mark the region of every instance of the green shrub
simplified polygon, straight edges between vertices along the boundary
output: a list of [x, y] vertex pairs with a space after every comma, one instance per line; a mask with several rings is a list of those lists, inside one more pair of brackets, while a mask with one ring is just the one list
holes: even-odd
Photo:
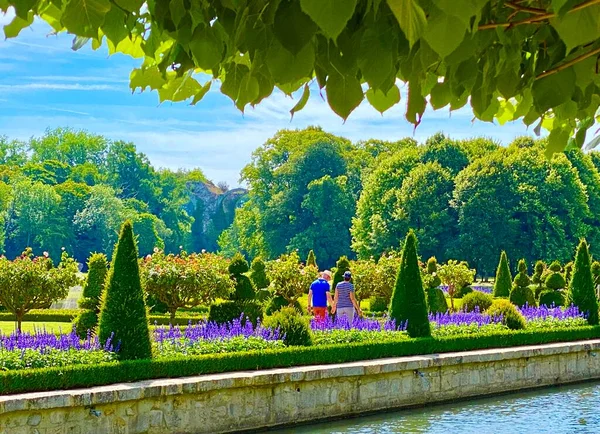
[[600, 262], [596, 261], [594, 261], [591, 268], [592, 274], [594, 280], [594, 284], [597, 286], [600, 285]]
[[528, 287], [516, 286], [512, 289], [509, 298], [510, 302], [520, 307], [524, 306], [526, 303], [530, 306], [536, 306], [536, 302], [534, 293], [532, 289]]
[[544, 261], [538, 260], [535, 264], [534, 269], [534, 273], [532, 277], [532, 282], [537, 285], [536, 290], [536, 296], [538, 296], [544, 284], [544, 280], [542, 277], [546, 271], [546, 265]]
[[146, 304], [152, 313], [167, 313], [169, 309], [167, 304], [159, 300], [156, 296], [149, 294], [147, 294], [146, 299]]
[[559, 262], [557, 261], [553, 261], [549, 267], [549, 270], [553, 272], [561, 272], [562, 270], [562, 268]]
[[85, 338], [89, 329], [92, 333], [96, 327], [98, 323], [98, 314], [93, 310], [85, 310], [75, 318], [73, 322], [75, 326], [77, 334], [80, 338]]
[[426, 291], [429, 313], [444, 313], [448, 311], [448, 306], [446, 298], [444, 293], [438, 286], [433, 288], [428, 288]]
[[345, 272], [350, 270], [350, 263], [346, 255], [339, 258], [336, 264], [336, 269], [333, 278], [332, 291], [334, 291], [337, 286], [337, 284], [344, 280], [343, 276]]
[[102, 300], [99, 322], [99, 337], [101, 342], [105, 342], [112, 337], [114, 345], [120, 345], [119, 356], [123, 360], [151, 358], [151, 347], [147, 314], [140, 279], [137, 249], [131, 222], [127, 220], [122, 227], [118, 242], [115, 249]]
[[454, 296], [456, 298], [462, 298], [468, 294], [472, 293], [473, 291], [472, 287], [470, 286], [465, 286], [456, 291], [456, 292]]
[[243, 301], [252, 300], [255, 298], [255, 290], [249, 277], [245, 275], [249, 270], [248, 264], [245, 258], [238, 252], [232, 259], [228, 267], [228, 269], [230, 276], [235, 282], [235, 291], [232, 296], [233, 300]]
[[462, 308], [467, 312], [471, 312], [476, 310], [476, 307], [478, 307], [480, 312], [484, 312], [492, 305], [493, 301], [493, 297], [489, 294], [484, 293], [480, 291], [474, 291], [464, 296], [463, 301]]
[[[289, 302], [283, 297], [278, 295], [272, 295], [267, 304], [265, 310], [265, 314], [270, 316], [274, 314], [283, 308], [289, 306]], [[302, 307], [298, 301], [294, 301], [294, 308], [300, 313], [304, 312], [303, 311]]]
[[545, 306], [550, 307], [553, 305], [557, 307], [565, 305], [565, 297], [562, 291], [553, 290], [549, 289], [545, 289], [540, 293], [539, 302], [539, 306]]
[[251, 267], [250, 278], [254, 286], [258, 290], [268, 288], [270, 284], [266, 271], [266, 266], [264, 262], [260, 257], [256, 257], [252, 262]]
[[599, 321], [598, 308], [599, 310], [591, 269], [591, 261], [588, 246], [585, 240], [582, 239], [577, 249], [575, 263], [572, 277], [567, 294], [566, 305], [573, 304], [579, 308], [580, 312], [587, 313], [588, 324], [597, 325]]
[[311, 331], [308, 319], [303, 317], [293, 308], [289, 307], [283, 308], [272, 316], [266, 318], [264, 323], [265, 327], [279, 328], [281, 334], [285, 334], [284, 341], [287, 346], [308, 346], [312, 345], [312, 338]]
[[492, 316], [503, 316], [503, 323], [509, 328], [513, 330], [518, 330], [526, 328], [526, 321], [524, 317], [511, 302], [505, 299], [496, 299], [488, 309], [487, 313]]
[[[26, 314], [23, 318], [24, 321], [29, 322], [72, 322], [76, 316], [77, 316], [83, 311], [80, 309], [33, 309]], [[10, 312], [0, 312], [0, 321], [15, 321], [15, 315]]]
[[440, 278], [437, 273], [438, 267], [437, 261], [435, 257], [432, 257], [428, 259], [425, 270], [425, 275], [423, 280], [424, 288], [436, 288], [440, 286], [442, 282]]
[[397, 325], [407, 323], [407, 332], [412, 337], [423, 337], [432, 335], [428, 317], [427, 306], [421, 278], [421, 273], [419, 267], [417, 253], [417, 241], [414, 233], [411, 229], [407, 235], [402, 254], [402, 258], [390, 304], [389, 312], [390, 318], [395, 320]]
[[214, 354], [162, 360], [141, 360], [106, 363], [91, 365], [78, 365], [30, 370], [8, 371], [0, 371], [0, 394], [10, 394], [79, 388], [126, 382], [140, 381], [157, 378], [175, 378], [236, 371], [246, 371], [311, 365], [340, 363], [424, 354], [431, 354], [494, 348], [500, 348], [592, 339], [600, 337], [600, 326], [586, 326], [568, 329], [548, 330], [509, 330], [495, 331], [479, 336], [454, 336], [435, 338], [408, 339], [404, 338], [380, 343], [363, 342], [348, 344], [288, 348], [237, 353]]
[[564, 276], [559, 272], [552, 271], [546, 278], [545, 284], [548, 289], [559, 290], [565, 288], [566, 282]]
[[386, 299], [382, 297], [377, 296], [373, 296], [369, 298], [370, 308], [369, 310], [372, 312], [384, 312], [388, 310], [388, 303]]
[[220, 324], [230, 322], [235, 319], [240, 318], [242, 314], [254, 324], [252, 325], [256, 325], [258, 319], [262, 320], [263, 316], [263, 307], [260, 303], [252, 301], [238, 302], [240, 301], [227, 301], [211, 305], [209, 312], [208, 320], [213, 321]]
[[574, 265], [572, 261], [571, 261], [566, 264], [565, 263], [564, 272], [566, 285], [568, 286], [570, 282], [572, 276], [573, 270]]
[[508, 297], [510, 294], [512, 283], [512, 278], [506, 253], [502, 251], [500, 258], [499, 264], [497, 269], [493, 292], [494, 297]]
[[318, 266], [316, 261], [316, 257], [313, 250], [310, 250], [306, 261], [306, 266], [312, 266], [318, 269]]

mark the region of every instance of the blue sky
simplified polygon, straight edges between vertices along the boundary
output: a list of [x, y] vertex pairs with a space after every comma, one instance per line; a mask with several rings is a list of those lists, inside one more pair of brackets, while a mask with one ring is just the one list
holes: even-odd
[[[454, 138], [489, 136], [507, 145], [516, 136], [533, 133], [520, 122], [500, 126], [489, 123], [473, 122], [473, 115], [468, 107], [451, 113], [447, 110], [433, 111], [428, 109], [420, 126], [413, 133], [413, 126], [404, 119], [406, 98], [382, 116], [364, 102], [345, 123], [331, 111], [317, 92], [313, 92], [307, 106], [290, 121], [289, 111], [296, 102], [278, 91], [254, 109], [248, 107], [244, 115], [238, 111], [230, 100], [219, 92], [216, 85], [196, 107], [185, 103], [158, 103], [158, 94], [149, 92], [132, 94], [128, 86], [129, 72], [142, 61], [119, 55], [108, 57], [105, 46], [96, 52], [87, 47], [75, 52], [70, 49], [72, 38], [66, 34], [52, 36], [48, 25], [36, 22], [31, 28], [25, 29], [17, 39], [5, 40], [1, 29], [0, 48], [0, 135], [23, 139], [42, 134], [45, 129], [63, 126], [88, 130], [111, 138], [132, 141], [140, 151], [146, 153], [155, 167], [182, 168], [200, 167], [214, 182], [225, 181], [234, 187], [238, 182], [240, 169], [249, 162], [252, 151], [281, 128], [303, 128], [309, 125], [319, 125], [329, 132], [355, 140], [372, 138], [395, 140], [409, 136], [421, 141], [439, 130]], [[12, 16], [0, 14], [0, 26], [9, 22]]]

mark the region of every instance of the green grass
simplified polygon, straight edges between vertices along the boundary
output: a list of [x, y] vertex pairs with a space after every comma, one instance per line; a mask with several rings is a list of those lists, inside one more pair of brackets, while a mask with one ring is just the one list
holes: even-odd
[[[55, 332], [59, 332], [59, 330], [64, 333], [70, 332], [72, 327], [71, 323], [57, 322], [22, 322], [22, 332], [32, 332], [37, 329], [41, 329], [45, 327], [46, 331]], [[10, 334], [16, 330], [16, 323], [12, 321], [0, 321], [0, 332], [3, 334]]]

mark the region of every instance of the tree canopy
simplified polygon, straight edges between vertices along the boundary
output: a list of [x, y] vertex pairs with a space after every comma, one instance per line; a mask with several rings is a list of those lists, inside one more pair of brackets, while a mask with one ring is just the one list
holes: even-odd
[[325, 91], [330, 108], [344, 119], [365, 99], [381, 113], [400, 102], [403, 83], [407, 89], [406, 120], [418, 126], [427, 106], [455, 110], [469, 104], [478, 120], [504, 122], [520, 119], [526, 124], [550, 130], [546, 151], [550, 153], [562, 150], [568, 145], [582, 147], [588, 130], [597, 119], [600, 102], [600, 74], [596, 73], [600, 47], [600, 0], [534, 0], [500, 2], [488, 0], [223, 0], [210, 1], [76, 0], [0, 0], [0, 10], [7, 12], [12, 5], [17, 16], [4, 29], [6, 37], [16, 37], [22, 29], [32, 24], [37, 15], [57, 32], [66, 31], [74, 35], [73, 48], [78, 49], [90, 42], [94, 50], [106, 43], [110, 53], [124, 53], [144, 60], [130, 75], [130, 88], [157, 90], [160, 100], [199, 102], [208, 91], [214, 78], [221, 81], [220, 91], [231, 98], [240, 110], [259, 103], [277, 88], [288, 94], [303, 88], [302, 95], [291, 110], [292, 115], [306, 105], [313, 81]]

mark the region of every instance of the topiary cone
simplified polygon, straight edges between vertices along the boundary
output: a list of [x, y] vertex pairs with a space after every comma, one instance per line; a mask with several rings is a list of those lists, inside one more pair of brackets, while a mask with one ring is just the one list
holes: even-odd
[[318, 270], [318, 267], [316, 261], [316, 257], [313, 250], [310, 250], [306, 261], [306, 266], [313, 266], [317, 268]]
[[501, 253], [499, 264], [497, 269], [493, 292], [493, 297], [509, 297], [511, 289], [512, 283], [512, 277], [511, 275], [507, 257], [507, 256], [504, 250]]
[[348, 258], [345, 255], [339, 258], [336, 264], [336, 270], [334, 274], [333, 281], [332, 290], [334, 290], [339, 282], [343, 281], [343, 276], [345, 272], [350, 270], [350, 266]]
[[99, 339], [104, 344], [114, 334], [112, 341], [113, 345], [119, 347], [119, 357], [123, 360], [151, 358], [151, 348], [148, 321], [140, 279], [137, 248], [131, 222], [127, 220], [122, 226], [118, 242], [115, 249], [102, 300], [99, 322]]
[[391, 318], [395, 320], [397, 325], [407, 322], [407, 332], [412, 337], [426, 337], [431, 335], [430, 323], [429, 322], [425, 295], [421, 278], [421, 274], [418, 263], [417, 250], [416, 246], [417, 242], [414, 232], [411, 230], [408, 234], [405, 241], [400, 268], [398, 272], [394, 289], [391, 299], [389, 314]]
[[591, 269], [591, 261], [588, 246], [585, 240], [582, 239], [577, 249], [574, 268], [567, 295], [567, 305], [573, 304], [578, 307], [580, 311], [587, 314], [588, 324], [595, 325], [599, 324], [598, 305]]

